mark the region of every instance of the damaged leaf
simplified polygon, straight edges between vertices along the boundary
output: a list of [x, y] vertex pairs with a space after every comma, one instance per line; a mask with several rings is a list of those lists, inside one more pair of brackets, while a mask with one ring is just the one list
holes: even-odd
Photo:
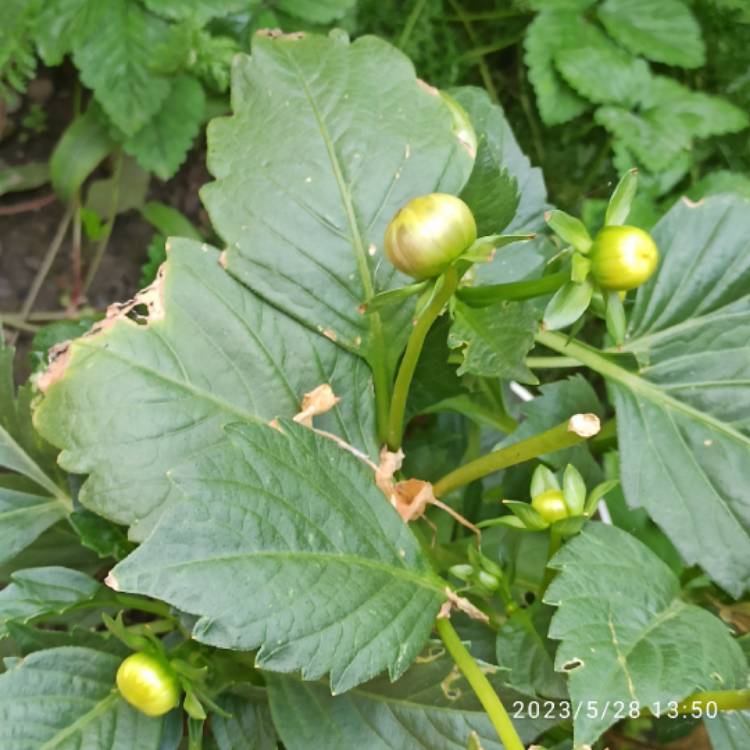
[[66, 345], [38, 383], [45, 393], [34, 420], [41, 433], [62, 449], [59, 462], [67, 471], [89, 475], [78, 498], [86, 507], [120, 524], [131, 525], [131, 538], [142, 540], [166, 507], [179, 495], [166, 474], [207, 448], [225, 442], [224, 425], [240, 420], [249, 423], [297, 414], [303, 395], [321, 383], [330, 383], [342, 401], [316, 420], [316, 425], [332, 431], [370, 455], [375, 455], [371, 380], [367, 365], [268, 306], [226, 273], [218, 263], [219, 251], [191, 240], [173, 240], [168, 259], [154, 285], [128, 304], [112, 307], [104, 321], [96, 325], [91, 334]]
[[[325, 684], [304, 682], [292, 676], [268, 675], [268, 687], [271, 710], [285, 746], [290, 750], [321, 748], [328, 750], [350, 750], [355, 747], [370, 750], [388, 750], [417, 747], [433, 750], [465, 750], [470, 733], [475, 732], [485, 750], [503, 750], [495, 731], [474, 694], [451, 660], [439, 646], [431, 646], [396, 683], [391, 684], [385, 675], [357, 687], [342, 696], [332, 697]], [[494, 665], [478, 662], [510, 711], [522, 712], [529, 699], [503, 685], [503, 673]], [[528, 743], [555, 723], [547, 718], [513, 720], [521, 738]]]
[[409, 528], [388, 505], [373, 480], [372, 470], [334, 442], [288, 420], [279, 421], [282, 432], [254, 422], [226, 427], [230, 441], [203, 451], [172, 474], [186, 500], [168, 511], [151, 536], [113, 571], [108, 582], [120, 590], [154, 596], [198, 617], [192, 632], [197, 640], [223, 648], [259, 651], [255, 662], [263, 669], [284, 672], [301, 670], [305, 679], [318, 679], [330, 671], [332, 690], [340, 693], [387, 669], [393, 680], [402, 674], [422, 648], [442, 602], [444, 583], [432, 572]]
[[467, 373], [482, 376], [516, 380], [523, 383], [536, 384], [538, 380], [525, 364], [525, 357], [534, 345], [534, 338], [539, 322], [539, 313], [532, 304], [523, 302], [504, 302], [480, 308], [471, 307], [456, 301], [455, 308], [455, 318], [449, 334], [448, 343], [450, 347], [461, 350], [464, 358], [458, 370], [459, 375]]
[[587, 700], [610, 709], [593, 712], [580, 711], [574, 721], [575, 743], [592, 743], [617, 720], [617, 705], [637, 704], [639, 709], [666, 710], [669, 701], [679, 701], [696, 691], [723, 690], [745, 687], [749, 672], [743, 653], [721, 620], [698, 606], [684, 602], [679, 581], [665, 563], [639, 541], [621, 529], [599, 523], [590, 523], [555, 556], [549, 565], [560, 572], [545, 594], [544, 602], [559, 608], [552, 621], [548, 637], [561, 641], [555, 657], [555, 670], [567, 673], [571, 700], [574, 705], [588, 705]]
[[[364, 316], [358, 309], [375, 294], [403, 285], [409, 280], [384, 261], [383, 238], [388, 221], [410, 198], [434, 192], [458, 193], [471, 169], [472, 160], [453, 133], [451, 112], [440, 96], [418, 85], [412, 65], [397, 49], [374, 37], [363, 37], [352, 43], [315, 35], [259, 34], [254, 39], [252, 56], [237, 57], [233, 71], [231, 117], [214, 120], [208, 128], [208, 167], [216, 180], [203, 188], [202, 195], [214, 226], [227, 244], [226, 261], [228, 270], [262, 297], [306, 325], [377, 364], [397, 359], [407, 329], [411, 305], [398, 305]], [[389, 332], [388, 346], [379, 329], [382, 315]]]

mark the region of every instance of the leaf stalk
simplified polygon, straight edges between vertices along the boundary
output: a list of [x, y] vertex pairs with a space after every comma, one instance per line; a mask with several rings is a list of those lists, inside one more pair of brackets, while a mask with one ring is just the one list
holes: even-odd
[[470, 685], [486, 712], [506, 750], [525, 750], [525, 747], [512, 723], [510, 717], [501, 700], [493, 688], [486, 676], [468, 650], [464, 646], [449, 619], [445, 618], [437, 618], [436, 627], [438, 634], [460, 670]]
[[436, 292], [431, 302], [418, 317], [410, 336], [396, 378], [392, 394], [388, 424], [387, 442], [390, 450], [397, 450], [401, 444], [405, 411], [409, 390], [418, 361], [423, 348], [426, 336], [433, 323], [439, 316], [445, 305], [453, 295], [458, 285], [459, 278], [455, 268], [449, 268], [442, 278], [442, 285]]

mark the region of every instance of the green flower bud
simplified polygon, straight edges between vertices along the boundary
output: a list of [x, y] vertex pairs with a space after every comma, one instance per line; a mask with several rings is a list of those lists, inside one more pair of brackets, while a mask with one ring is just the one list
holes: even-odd
[[447, 270], [451, 263], [473, 244], [477, 236], [477, 229], [473, 215], [468, 207], [461, 199], [448, 194], [434, 193], [413, 199], [396, 214], [386, 229], [385, 238], [385, 250], [391, 263], [402, 272], [416, 279], [424, 279], [434, 277]]
[[647, 232], [635, 227], [623, 225], [604, 227], [595, 238], [590, 255], [592, 276], [602, 288], [614, 291], [624, 291], [638, 287], [649, 279], [657, 268], [659, 257], [658, 250], [652, 238]]
[[126, 658], [119, 666], [116, 676], [117, 686], [123, 698], [134, 707], [145, 715], [154, 717], [163, 715], [178, 705], [181, 691], [180, 685], [176, 675], [166, 663], [154, 656], [140, 651]]
[[549, 489], [533, 497], [531, 501], [532, 508], [537, 511], [544, 521], [550, 524], [568, 517], [569, 511], [562, 491], [558, 489]]

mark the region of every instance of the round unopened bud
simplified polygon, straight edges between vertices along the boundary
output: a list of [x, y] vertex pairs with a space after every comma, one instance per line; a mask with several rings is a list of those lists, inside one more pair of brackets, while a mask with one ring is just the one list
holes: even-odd
[[420, 280], [434, 277], [445, 271], [459, 256], [473, 244], [477, 236], [476, 224], [470, 208], [460, 199], [450, 194], [434, 193], [413, 199], [396, 214], [387, 227], [385, 235], [385, 251], [391, 263], [403, 273]]
[[181, 689], [176, 675], [166, 663], [154, 656], [141, 652], [130, 655], [122, 662], [117, 670], [116, 679], [117, 686], [123, 698], [134, 707], [145, 715], [154, 717], [163, 715], [179, 704]]
[[564, 498], [563, 492], [558, 489], [549, 489], [533, 497], [531, 501], [531, 505], [548, 524], [569, 517], [569, 511]]
[[590, 254], [591, 272], [595, 280], [602, 288], [614, 291], [626, 291], [640, 286], [652, 276], [658, 264], [659, 256], [658, 250], [650, 234], [636, 227], [630, 226], [609, 226], [603, 228], [595, 238]]

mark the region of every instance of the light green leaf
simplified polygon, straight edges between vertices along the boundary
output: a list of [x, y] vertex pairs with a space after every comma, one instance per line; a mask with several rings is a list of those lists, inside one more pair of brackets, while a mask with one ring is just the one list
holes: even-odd
[[25, 0], [5, 0], [0, 7], [0, 104], [15, 98], [15, 92], [24, 93], [28, 82], [33, 78], [36, 70], [36, 57], [32, 38], [35, 19], [36, 5]]
[[269, 710], [265, 702], [257, 699], [255, 695], [246, 696], [226, 693], [218, 702], [220, 706], [230, 716], [211, 715], [211, 729], [219, 750], [277, 750], [276, 734]]
[[[383, 675], [341, 696], [332, 697], [326, 686], [319, 683], [305, 683], [293, 677], [268, 675], [269, 698], [275, 722], [285, 746], [290, 750], [321, 748], [328, 750], [350, 750], [355, 747], [370, 750], [402, 750], [406, 748], [428, 748], [432, 750], [465, 750], [470, 732], [477, 732], [485, 750], [503, 750], [496, 733], [470, 687], [438, 646], [424, 655], [394, 685]], [[528, 699], [505, 686], [497, 667], [479, 662], [509, 710], [522, 711]], [[531, 741], [553, 723], [548, 720], [523, 718], [513, 722], [525, 743]]]
[[186, 216], [176, 209], [164, 203], [156, 201], [151, 201], [145, 205], [141, 211], [142, 216], [164, 236], [183, 237], [198, 240], [202, 239], [201, 233], [197, 230]]
[[537, 105], [542, 119], [546, 125], [550, 126], [563, 123], [573, 119], [584, 112], [590, 106], [562, 78], [556, 69], [554, 63], [555, 56], [563, 49], [582, 46], [594, 35], [601, 34], [575, 11], [563, 9], [550, 9], [539, 14], [528, 27], [524, 41], [525, 62], [528, 67], [528, 75], [536, 93]]
[[[654, 710], [699, 690], [729, 689], [746, 685], [747, 667], [741, 650], [722, 621], [707, 611], [682, 600], [679, 581], [667, 566], [638, 540], [618, 528], [591, 522], [554, 557], [550, 565], [560, 571], [545, 595], [544, 601], [559, 608], [551, 623], [549, 637], [560, 640], [555, 662], [556, 669], [567, 673], [572, 704], [585, 705], [590, 700], [603, 707], [595, 716], [581, 710], [574, 722], [575, 743], [591, 744], [616, 721], [616, 701]], [[685, 651], [685, 643], [690, 643], [689, 656]]]
[[107, 319], [93, 333], [73, 342], [42, 380], [46, 393], [34, 417], [38, 429], [63, 450], [59, 463], [70, 472], [89, 475], [78, 498], [86, 507], [119, 523], [131, 525], [131, 538], [142, 540], [164, 508], [178, 494], [167, 478], [167, 472], [207, 447], [224, 441], [223, 425], [240, 420], [264, 421], [298, 412], [303, 395], [322, 383], [329, 383], [342, 402], [315, 424], [333, 431], [358, 448], [375, 455], [371, 377], [366, 365], [262, 302], [221, 268], [217, 250], [190, 240], [172, 240], [168, 260], [156, 285], [139, 300], [151, 305], [150, 319], [140, 324], [121, 313]]
[[625, 224], [631, 209], [632, 204], [636, 194], [638, 178], [636, 169], [630, 169], [621, 178], [611, 196], [607, 205], [604, 222], [605, 226], [620, 226]]
[[553, 331], [568, 327], [584, 315], [590, 303], [593, 292], [593, 285], [588, 279], [580, 283], [568, 282], [557, 291], [550, 300], [545, 309], [542, 325], [545, 330]]
[[67, 53], [71, 51], [82, 21], [85, 17], [86, 7], [93, 0], [45, 0], [36, 10], [37, 15], [35, 33], [36, 44], [40, 56], [46, 65], [51, 66], [59, 65]]
[[705, 60], [705, 50], [700, 26], [687, 5], [679, 0], [604, 0], [598, 10], [599, 17], [610, 35], [618, 42], [635, 54], [641, 54], [651, 60], [671, 65], [693, 68], [701, 66]]
[[355, 6], [357, 0], [278, 0], [276, 7], [280, 10], [291, 15], [316, 24], [328, 24], [343, 16]]
[[750, 443], [750, 293], [750, 257], [748, 241], [750, 234], [750, 203], [737, 197], [709, 197], [702, 205], [679, 202], [653, 230], [663, 260], [657, 273], [637, 294], [624, 351], [635, 354], [642, 366], [637, 374], [613, 371], [623, 486], [630, 506], [644, 506], [690, 564], [699, 563], [716, 581], [737, 595], [750, 585], [750, 511], [747, 500], [750, 466], [746, 459]]
[[[492, 102], [484, 89], [473, 87], [453, 88], [450, 93], [469, 115], [478, 137], [483, 141], [483, 147], [502, 173], [498, 179], [512, 179], [514, 189], [518, 194], [517, 200], [513, 201], [508, 197], [509, 205], [514, 205], [514, 215], [510, 217], [507, 229], [508, 233], [519, 233], [538, 230], [543, 226], [543, 215], [548, 206], [546, 189], [541, 170], [532, 166], [528, 158], [521, 150], [506, 119], [503, 109]], [[504, 216], [507, 205], [496, 206], [498, 218]], [[481, 278], [489, 269], [480, 269]]]
[[178, 20], [191, 19], [195, 21], [197, 25], [202, 25], [211, 18], [225, 16], [243, 11], [247, 11], [250, 4], [247, 0], [143, 0], [145, 6], [154, 13], [169, 19]]
[[5, 750], [71, 750], [75, 748], [94, 748], [98, 750], [175, 750], [180, 737], [175, 737], [171, 715], [161, 718], [150, 718], [128, 705], [114, 689], [115, 674], [121, 660], [116, 656], [86, 648], [62, 647], [33, 653], [19, 661], [0, 678], [0, 746]]
[[86, 198], [84, 210], [105, 221], [113, 218], [113, 208], [115, 215], [134, 209], [140, 209], [143, 205], [147, 195], [150, 179], [150, 174], [145, 170], [132, 158], [124, 156], [120, 168], [110, 177], [95, 180], [90, 183], [86, 192]]
[[525, 364], [525, 357], [534, 345], [534, 336], [538, 328], [539, 316], [537, 309], [531, 304], [523, 302], [504, 302], [480, 308], [471, 307], [456, 301], [454, 313], [454, 321], [450, 331], [448, 343], [451, 348], [461, 350], [464, 358], [458, 371], [459, 375], [470, 373], [482, 376], [517, 380], [521, 382], [535, 384], [538, 380]]
[[110, 582], [119, 589], [154, 596], [198, 617], [193, 628], [194, 639], [223, 648], [259, 651], [255, 662], [263, 669], [284, 672], [301, 670], [305, 679], [317, 679], [330, 671], [332, 690], [341, 693], [387, 669], [393, 680], [403, 673], [424, 645], [444, 597], [445, 583], [432, 572], [411, 532], [375, 484], [373, 470], [331, 440], [288, 420], [281, 421], [283, 433], [260, 423], [226, 427], [230, 440], [193, 457], [191, 463], [173, 472], [174, 481], [189, 500], [174, 507], [140, 547], [111, 571]]
[[643, 166], [653, 172], [659, 172], [668, 168], [684, 151], [690, 147], [693, 135], [690, 126], [678, 113], [667, 106], [646, 110], [638, 114], [617, 106], [603, 106], [595, 111], [595, 120], [621, 141], [623, 145], [633, 152]]
[[84, 114], [80, 115], [67, 127], [55, 148], [50, 159], [50, 173], [53, 187], [60, 198], [64, 201], [69, 201], [87, 178], [109, 153], [114, 150], [115, 144], [110, 136], [105, 118], [97, 106], [91, 105]]
[[597, 45], [563, 48], [554, 57], [555, 65], [569, 85], [585, 98], [600, 104], [621, 104], [633, 106], [639, 102], [650, 81], [650, 73], [648, 65], [643, 60], [634, 58], [613, 44], [609, 43], [601, 43]]
[[579, 251], [584, 253], [588, 252], [592, 244], [591, 238], [587, 229], [581, 220], [560, 210], [556, 209], [545, 213], [545, 220], [551, 229], [565, 242], [571, 245]]
[[136, 159], [143, 168], [152, 172], [158, 177], [165, 180], [173, 176], [185, 159], [199, 131], [203, 116], [205, 97], [201, 84], [195, 79], [189, 76], [180, 76], [174, 80], [169, 94], [159, 111], [137, 132], [123, 143], [124, 150]]
[[747, 743], [747, 739], [750, 735], [750, 711], [735, 711], [719, 714], [716, 718], [704, 719], [705, 724], [713, 750], [744, 750]]
[[646, 106], [658, 108], [680, 118], [692, 136], [701, 138], [741, 131], [748, 126], [748, 114], [723, 97], [693, 91], [682, 85], [673, 79], [661, 76], [654, 76], [650, 88], [646, 90]]
[[151, 71], [149, 64], [152, 49], [160, 43], [167, 30], [166, 23], [146, 12], [139, 3], [128, 0], [110, 0], [106, 3], [87, 2], [74, 41], [73, 57], [83, 83], [94, 91], [95, 98], [112, 120], [115, 126], [127, 136], [133, 135], [160, 109], [170, 92], [169, 82]]
[[25, 163], [11, 166], [6, 166], [4, 162], [0, 161], [0, 196], [10, 193], [33, 190], [49, 182], [49, 164], [45, 161], [29, 161]]
[[750, 201], [750, 177], [742, 173], [720, 170], [708, 174], [691, 187], [687, 194], [690, 199], [697, 201], [708, 196], [726, 193], [734, 193]]
[[[233, 116], [212, 121], [208, 131], [208, 166], [216, 180], [203, 188], [202, 195], [214, 225], [227, 244], [226, 263], [228, 270], [267, 301], [344, 347], [364, 355], [379, 368], [387, 358], [393, 364], [408, 328], [409, 305], [365, 316], [357, 310], [374, 294], [409, 282], [383, 258], [384, 229], [397, 210], [413, 197], [435, 191], [458, 194], [471, 168], [471, 159], [453, 133], [451, 113], [441, 97], [418, 85], [411, 63], [393, 47], [373, 37], [362, 37], [353, 43], [315, 35], [255, 36], [252, 57], [236, 57], [232, 89]], [[386, 321], [393, 320], [387, 347], [380, 329], [381, 314]]]
[[0, 638], [7, 636], [6, 626], [10, 622], [27, 623], [36, 617], [61, 614], [80, 603], [92, 599], [102, 587], [97, 581], [85, 574], [78, 571], [61, 567], [40, 567], [13, 572], [11, 576], [11, 583], [0, 591]]

